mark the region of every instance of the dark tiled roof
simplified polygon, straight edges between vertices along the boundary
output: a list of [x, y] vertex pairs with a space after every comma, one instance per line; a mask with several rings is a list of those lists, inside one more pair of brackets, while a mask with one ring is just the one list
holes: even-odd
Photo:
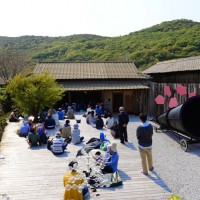
[[109, 90], [134, 89], [147, 89], [149, 88], [142, 83], [131, 81], [80, 81], [78, 82], [64, 82], [63, 84], [61, 83], [66, 90], [69, 91], [84, 91], [101, 90]]
[[186, 71], [196, 71], [200, 70], [200, 56], [195, 56], [197, 57], [192, 57], [180, 59], [172, 60], [168, 61], [160, 62], [156, 64], [141, 73], [147, 74], [158, 73], [181, 72]]
[[46, 70], [58, 80], [69, 79], [148, 79], [140, 72], [139, 72], [133, 63], [107, 62], [65, 62], [61, 63], [57, 62], [53, 62], [49, 63], [38, 63], [34, 69], [34, 73], [39, 74], [44, 73]]

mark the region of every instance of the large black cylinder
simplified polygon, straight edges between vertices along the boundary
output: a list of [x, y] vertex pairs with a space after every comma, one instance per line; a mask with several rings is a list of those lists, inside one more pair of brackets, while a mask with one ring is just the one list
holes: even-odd
[[162, 114], [157, 117], [157, 120], [160, 125], [166, 128], [168, 128], [174, 130], [194, 139], [199, 140], [200, 140], [200, 96], [196, 96], [189, 98], [185, 103], [177, 107], [173, 108]]

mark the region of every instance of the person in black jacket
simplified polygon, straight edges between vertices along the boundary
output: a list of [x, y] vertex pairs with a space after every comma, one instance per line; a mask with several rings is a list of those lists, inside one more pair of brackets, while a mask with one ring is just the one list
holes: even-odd
[[55, 125], [55, 120], [49, 115], [48, 115], [46, 120], [45, 121], [44, 125], [46, 129], [54, 129], [56, 124]]
[[[138, 144], [141, 158], [142, 164], [142, 168], [144, 169], [140, 172], [146, 175], [148, 175], [148, 170], [151, 171], [154, 169], [152, 159], [152, 141], [153, 129], [152, 125], [147, 122], [147, 115], [142, 113], [139, 116], [142, 123], [141, 124], [137, 129], [136, 134], [138, 140]], [[148, 162], [148, 166], [147, 168], [147, 164]]]
[[124, 107], [120, 107], [119, 110], [120, 114], [119, 112], [118, 117], [119, 131], [120, 137], [120, 141], [123, 145], [125, 140], [125, 142], [128, 142], [127, 130], [127, 126], [129, 121], [129, 117], [127, 113], [125, 112], [124, 111]]
[[101, 115], [99, 115], [97, 116], [96, 125], [96, 129], [102, 129], [104, 125], [103, 118], [102, 120]]

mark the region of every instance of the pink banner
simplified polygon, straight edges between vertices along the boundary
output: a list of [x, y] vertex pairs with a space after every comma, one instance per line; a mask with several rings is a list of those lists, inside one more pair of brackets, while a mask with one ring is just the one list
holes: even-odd
[[177, 107], [178, 106], [178, 102], [176, 98], [176, 97], [172, 98], [171, 97], [169, 104], [169, 108]]
[[156, 104], [158, 104], [163, 105], [165, 101], [165, 99], [162, 95], [158, 95], [155, 99]]
[[178, 94], [183, 95], [187, 94], [187, 92], [186, 87], [185, 87], [180, 84], [178, 84], [176, 90]]
[[169, 98], [172, 94], [169, 86], [164, 86], [164, 92]]
[[195, 92], [192, 92], [189, 94], [189, 98], [197, 95], [196, 94]]

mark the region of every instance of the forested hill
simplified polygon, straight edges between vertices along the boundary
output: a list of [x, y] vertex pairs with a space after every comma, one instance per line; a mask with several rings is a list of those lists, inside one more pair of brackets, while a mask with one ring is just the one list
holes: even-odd
[[39, 61], [91, 61], [95, 62], [114, 61], [130, 61], [135, 63], [140, 69], [144, 69], [159, 61], [167, 60], [176, 58], [200, 55], [200, 23], [189, 20], [182, 19], [162, 23], [143, 30], [131, 33], [128, 35], [116, 37], [103, 37], [95, 35], [75, 35], [63, 37], [51, 37], [33, 36], [9, 37], [0, 37], [0, 50], [10, 50], [25, 51], [29, 56], [33, 64]]

